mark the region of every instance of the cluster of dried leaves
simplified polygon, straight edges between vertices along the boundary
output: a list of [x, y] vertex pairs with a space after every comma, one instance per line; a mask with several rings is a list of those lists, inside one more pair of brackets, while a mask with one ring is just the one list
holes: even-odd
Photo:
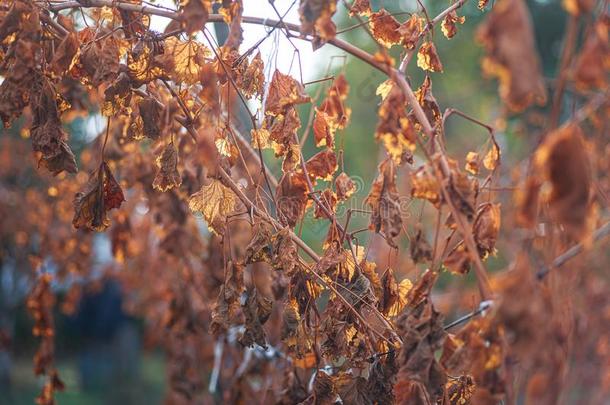
[[[3, 136], [0, 163], [3, 254], [24, 265], [34, 257], [55, 262], [59, 281], [75, 274], [86, 279], [94, 252], [91, 232], [107, 231], [115, 263], [108, 271], [123, 282], [130, 311], [146, 319], [148, 343], [165, 346], [168, 362], [168, 404], [195, 403], [210, 400], [237, 403], [261, 397], [263, 402], [318, 404], [482, 404], [513, 403], [523, 392], [531, 403], [556, 403], [562, 391], [595, 387], [601, 403], [608, 390], [608, 361], [601, 360], [594, 374], [582, 364], [590, 356], [608, 360], [608, 290], [594, 271], [535, 277], [538, 263], [548, 263], [573, 243], [587, 241], [608, 207], [608, 136], [608, 18], [589, 1], [565, 1], [570, 18], [596, 21], [583, 35], [581, 48], [568, 44], [553, 94], [561, 101], [566, 83], [582, 93], [583, 107], [560, 127], [548, 123], [539, 133], [536, 150], [521, 163], [527, 172], [502, 171], [500, 146], [493, 128], [451, 108], [443, 113], [431, 90], [434, 76], [444, 70], [432, 30], [437, 23], [447, 40], [459, 35], [461, 0], [432, 20], [425, 8], [403, 20], [382, 8], [375, 11], [368, 0], [345, 2], [349, 15], [376, 40], [378, 51], [372, 56], [340, 40], [332, 18], [340, 4], [335, 0], [300, 0], [300, 27], [280, 22], [249, 20], [322, 46], [335, 45], [387, 74], [388, 80], [379, 85], [378, 123], [374, 135], [385, 151], [365, 201], [370, 243], [360, 247], [348, 214], [341, 224], [337, 208], [354, 201], [356, 184], [346, 171], [341, 144], [335, 139], [350, 124], [349, 84], [345, 74], [336, 75], [321, 99], [310, 97], [302, 82], [276, 69], [267, 83], [263, 58], [255, 49], [242, 50], [243, 1], [183, 0], [174, 11], [136, 0], [59, 2], [18, 0], [0, 7], [0, 113], [5, 127], [21, 127], [21, 138], [30, 138], [38, 169], [22, 161], [28, 153], [19, 138]], [[508, 115], [548, 102], [529, 13], [524, 0], [499, 0], [490, 10], [476, 37], [485, 50], [482, 72], [499, 80], [499, 94]], [[34, 369], [48, 378], [38, 403], [53, 404], [53, 392], [64, 387], [53, 367], [53, 294], [50, 274], [39, 275], [27, 304], [35, 319], [34, 334], [42, 338]], [[466, 286], [457, 298], [437, 298], [433, 290], [444, 269], [459, 278], [473, 269], [481, 300], [493, 308], [451, 334], [443, 320], [457, 308], [471, 308], [474, 295]], [[451, 115], [468, 119], [489, 132], [488, 142], [460, 158], [447, 155], [444, 124]], [[98, 110], [107, 122], [105, 131], [77, 158], [62, 124]], [[307, 215], [329, 227], [320, 253], [315, 252], [294, 232]], [[492, 278], [485, 267], [504, 234], [506, 250], [520, 253], [508, 270]], [[428, 75], [414, 92], [404, 74], [412, 57]], [[515, 205], [494, 191], [509, 176], [525, 183], [514, 191]], [[248, 139], [236, 129], [235, 110], [245, 107], [254, 126]], [[215, 43], [205, 25], [223, 21], [230, 29], [222, 46]], [[278, 181], [263, 162], [264, 149], [271, 149], [282, 170]], [[153, 14], [171, 19], [163, 34], [148, 29]], [[305, 158], [302, 147], [311, 130], [317, 153]], [[311, 118], [303, 129], [298, 108], [311, 103]], [[21, 180], [36, 170], [42, 177], [25, 191]], [[404, 59], [399, 70], [387, 50], [399, 47]], [[248, 105], [260, 105], [261, 119], [249, 113]], [[25, 206], [36, 206], [20, 219], [15, 214]], [[422, 213], [409, 215], [414, 200]], [[480, 10], [490, 9], [486, 1], [478, 1]], [[77, 161], [90, 172], [77, 171]]]

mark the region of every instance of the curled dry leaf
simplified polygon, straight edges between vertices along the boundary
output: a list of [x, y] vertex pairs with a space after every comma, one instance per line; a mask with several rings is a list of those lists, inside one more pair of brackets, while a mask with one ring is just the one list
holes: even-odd
[[334, 38], [336, 34], [336, 27], [331, 18], [336, 11], [337, 0], [300, 0], [299, 12], [301, 24], [301, 34], [314, 34], [322, 44], [327, 41]]
[[438, 180], [434, 173], [434, 169], [428, 164], [424, 164], [414, 171], [410, 173], [411, 187], [411, 196], [414, 198], [426, 199], [436, 207], [439, 208], [442, 200], [440, 185]]
[[289, 75], [282, 74], [279, 70], [276, 70], [273, 75], [269, 88], [267, 98], [265, 104], [265, 114], [276, 116], [274, 115], [284, 114], [286, 107], [309, 102], [310, 100], [309, 96], [306, 94], [302, 85]]
[[105, 230], [109, 225], [109, 220], [107, 216], [108, 211], [115, 208], [119, 208], [123, 201], [125, 201], [121, 187], [115, 179], [110, 170], [106, 162], [102, 162], [99, 168], [91, 174], [84, 190], [76, 194], [73, 202], [75, 213], [72, 223], [75, 228], [79, 228], [83, 227], [100, 232]]
[[276, 193], [278, 213], [279, 218], [282, 224], [294, 227], [304, 214], [308, 198], [308, 187], [305, 176], [302, 172], [297, 172], [291, 171], [285, 173], [279, 181]]
[[[440, 129], [442, 117], [438, 104], [432, 92], [432, 82], [430, 77], [426, 76], [420, 87], [415, 91], [415, 95], [427, 118], [431, 125], [435, 126], [437, 130]], [[415, 122], [415, 127], [420, 130], [422, 129], [419, 123], [415, 118], [412, 112], [410, 116], [412, 122]]]
[[80, 45], [77, 33], [71, 31], [60, 43], [54, 55], [51, 63], [53, 71], [56, 75], [61, 75], [69, 70], [76, 61], [77, 54]]
[[500, 213], [500, 204], [484, 203], [479, 206], [473, 225], [473, 233], [480, 257], [485, 258], [490, 254], [494, 254], [496, 241], [499, 233], [501, 220]]
[[183, 0], [180, 9], [180, 17], [181, 25], [188, 34], [193, 34], [203, 29], [209, 17], [209, 12], [211, 8], [211, 0]]
[[550, 207], [552, 218], [563, 225], [575, 236], [579, 236], [586, 228], [588, 216], [591, 212], [590, 207], [590, 196], [592, 178], [589, 153], [587, 151], [582, 130], [577, 124], [569, 123], [547, 135], [545, 141], [536, 152], [535, 158], [537, 166], [542, 169], [546, 180], [551, 185], [551, 190], [546, 200]]
[[443, 67], [439, 57], [435, 46], [433, 42], [424, 42], [421, 46], [417, 54], [417, 66], [426, 71], [437, 72], [443, 72]]
[[387, 316], [397, 316], [403, 309], [407, 302], [407, 296], [412, 287], [412, 284], [410, 280], [406, 278], [399, 283], [396, 280], [392, 269], [388, 267], [381, 280], [381, 289], [382, 287], [381, 297], [378, 306], [380, 312]]
[[406, 98], [398, 86], [391, 84], [391, 89], [379, 107], [379, 121], [376, 128], [375, 135], [376, 139], [382, 141], [388, 153], [392, 158], [396, 164], [412, 161], [412, 154], [416, 147], [417, 135], [413, 122], [410, 120], [406, 110], [407, 105]]
[[387, 158], [379, 165], [378, 170], [379, 174], [372, 184], [371, 190], [366, 198], [365, 203], [370, 206], [372, 211], [369, 228], [373, 230], [377, 233], [384, 232], [386, 242], [392, 247], [398, 248], [394, 239], [400, 234], [402, 227], [401, 209], [398, 191], [396, 185], [396, 167], [392, 159]]
[[336, 77], [328, 91], [327, 97], [322, 103], [320, 107], [316, 109], [316, 116], [313, 125], [316, 146], [322, 146], [333, 147], [335, 132], [339, 129], [345, 129], [352, 111], [344, 103], [349, 91], [349, 85], [343, 74]]
[[402, 43], [403, 38], [398, 29], [400, 28], [400, 24], [386, 9], [380, 9], [379, 11], [372, 14], [369, 19], [369, 26], [372, 34], [378, 42], [387, 48]]
[[499, 92], [502, 99], [511, 110], [516, 112], [521, 111], [535, 102], [542, 104], [546, 101], [546, 92], [543, 79], [541, 74], [539, 58], [535, 48], [534, 34], [529, 13], [524, 0], [500, 0], [495, 5], [484, 23], [479, 28], [477, 35], [478, 41], [484, 45], [487, 55], [482, 62], [483, 73], [495, 77], [499, 80]]
[[306, 163], [307, 171], [312, 181], [319, 179], [328, 181], [332, 180], [334, 174], [338, 167], [336, 155], [332, 149], [326, 149], [319, 152], [310, 158]]
[[144, 136], [154, 140], [158, 139], [161, 134], [161, 127], [162, 121], [161, 116], [162, 108], [153, 97], [146, 97], [139, 101], [138, 106], [140, 116], [142, 120]]
[[466, 157], [466, 161], [465, 170], [468, 172], [473, 175], [477, 175], [479, 171], [479, 160], [480, 162], [479, 154], [475, 152], [469, 151]]
[[178, 187], [182, 184], [182, 179], [178, 171], [178, 152], [172, 141], [166, 145], [161, 154], [157, 157], [156, 162], [158, 169], [157, 173], [153, 182], [153, 188], [157, 189], [164, 192], [173, 188]]
[[441, 29], [445, 37], [449, 39], [453, 38], [457, 32], [456, 22], [458, 24], [464, 24], [465, 20], [465, 16], [458, 16], [456, 11], [454, 10], [445, 16], [441, 24]]
[[[258, 52], [248, 65], [244, 72], [236, 77], [236, 84], [246, 98], [259, 97], [263, 96], [265, 80], [264, 71], [264, 64], [260, 52]], [[242, 63], [248, 63], [245, 58]]]
[[446, 334], [443, 328], [443, 316], [435, 310], [430, 297], [431, 288], [433, 283], [429, 282], [436, 277], [428, 275], [432, 272], [427, 271], [410, 291], [407, 298], [408, 302], [395, 322], [399, 334], [403, 342], [397, 361], [399, 369], [394, 387], [394, 394], [398, 403], [435, 404], [442, 399], [447, 378], [446, 373], [436, 357], [437, 350], [441, 348]]
[[372, 12], [371, 7], [370, 0], [355, 0], [352, 4], [349, 13], [352, 17], [356, 14], [367, 17], [371, 15]]
[[356, 190], [356, 186], [352, 179], [345, 172], [341, 172], [335, 179], [334, 186], [335, 184], [335, 192], [337, 197], [340, 201], [344, 201], [350, 198]]
[[202, 187], [200, 191], [190, 196], [189, 201], [189, 208], [194, 213], [201, 213], [207, 223], [210, 230], [216, 234], [221, 234], [227, 215], [231, 214], [234, 210], [236, 202], [236, 196], [232, 190], [224, 185], [217, 179], [213, 179], [209, 185]]
[[422, 30], [422, 19], [417, 16], [417, 14], [413, 13], [410, 18], [400, 25], [398, 31], [402, 37], [402, 43], [404, 44], [405, 48], [409, 50], [414, 49], [416, 45], [419, 40]]
[[606, 88], [610, 71], [610, 32], [610, 15], [599, 19], [594, 26], [587, 38], [580, 53], [576, 58], [572, 74], [576, 87], [582, 90], [599, 89]]
[[475, 381], [471, 375], [462, 375], [458, 377], [454, 377], [448, 376], [448, 380], [445, 386], [447, 401], [443, 401], [442, 405], [470, 405], [472, 397], [473, 397], [476, 387]]
[[35, 83], [32, 95], [31, 105], [33, 114], [33, 121], [31, 131], [32, 147], [34, 151], [40, 153], [39, 163], [45, 167], [52, 173], [56, 175], [64, 171], [75, 174], [77, 170], [75, 157], [66, 141], [67, 136], [62, 127], [55, 88], [49, 80], [43, 77], [38, 77]]
[[447, 254], [447, 256], [443, 262], [443, 264], [447, 270], [454, 274], [461, 275], [467, 274], [470, 270], [471, 264], [470, 256], [466, 247], [462, 240]]
[[254, 287], [244, 292], [241, 296], [241, 305], [245, 318], [245, 333], [240, 337], [239, 341], [243, 346], [252, 347], [255, 343], [263, 348], [267, 348], [265, 333], [262, 326], [268, 319], [271, 314], [273, 304], [271, 300], [264, 296]]
[[411, 257], [414, 263], [421, 263], [432, 260], [432, 248], [426, 238], [423, 232], [422, 226], [418, 224], [415, 237], [411, 241], [409, 247]]

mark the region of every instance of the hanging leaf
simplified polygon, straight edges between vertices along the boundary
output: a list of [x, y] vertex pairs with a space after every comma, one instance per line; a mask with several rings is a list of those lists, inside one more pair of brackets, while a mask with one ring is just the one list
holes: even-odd
[[201, 213], [207, 223], [209, 230], [217, 234], [221, 234], [226, 217], [234, 211], [236, 201], [236, 197], [233, 191], [229, 188], [225, 186], [217, 179], [213, 179], [209, 185], [202, 187], [200, 191], [190, 196], [189, 201], [189, 209], [194, 213]]

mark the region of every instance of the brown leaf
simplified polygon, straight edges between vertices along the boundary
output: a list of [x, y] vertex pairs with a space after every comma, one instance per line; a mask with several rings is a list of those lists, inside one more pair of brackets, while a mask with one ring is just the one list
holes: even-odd
[[189, 35], [197, 32], [203, 29], [209, 17], [209, 13], [211, 6], [211, 0], [187, 0], [182, 2], [180, 10], [180, 20], [184, 29]]
[[535, 160], [539, 168], [543, 168], [547, 180], [551, 186], [551, 193], [547, 199], [553, 219], [564, 225], [573, 236], [579, 236], [586, 227], [588, 216], [590, 212], [590, 197], [592, 176], [589, 155], [586, 149], [583, 132], [577, 124], [569, 123], [547, 135], [545, 141], [536, 152]]
[[371, 15], [372, 11], [371, 9], [370, 0], [354, 0], [354, 1], [351, 6], [349, 13], [352, 16], [356, 14], [367, 17]]
[[540, 63], [535, 47], [535, 41], [531, 18], [524, 0], [499, 0], [494, 6], [487, 19], [479, 28], [477, 35], [478, 41], [482, 43], [487, 53], [482, 62], [482, 68], [484, 73], [490, 76], [497, 77], [499, 81], [499, 92], [502, 99], [511, 110], [516, 112], [521, 111], [535, 102], [542, 104], [546, 102], [546, 92], [540, 68]]
[[456, 23], [464, 24], [465, 20], [465, 16], [458, 16], [456, 11], [453, 10], [445, 16], [441, 24], [441, 29], [446, 38], [450, 39], [454, 37], [457, 32]]
[[236, 195], [231, 189], [225, 186], [217, 179], [213, 179], [209, 185], [202, 187], [200, 191], [190, 196], [189, 201], [189, 209], [194, 213], [200, 212], [203, 216], [210, 230], [217, 234], [222, 231], [226, 217], [234, 211], [236, 200]]
[[573, 78], [578, 89], [582, 90], [601, 89], [606, 88], [610, 71], [610, 61], [607, 55], [610, 54], [610, 17], [600, 17], [587, 37], [580, 53], [576, 58], [572, 73]]
[[[264, 71], [264, 64], [260, 53], [259, 51], [249, 64], [244, 73], [237, 76], [236, 83], [246, 98], [250, 98], [254, 96], [259, 97], [263, 96], [265, 80]], [[246, 63], [245, 59], [242, 63]]]
[[276, 115], [283, 114], [286, 107], [309, 102], [310, 100], [309, 96], [305, 93], [303, 86], [289, 75], [284, 75], [276, 69], [270, 83], [267, 98], [265, 104], [265, 113], [271, 115]]
[[254, 287], [242, 294], [241, 301], [241, 305], [245, 318], [245, 331], [239, 340], [242, 345], [252, 347], [255, 343], [264, 348], [267, 348], [265, 333], [262, 326], [268, 319], [271, 314], [273, 304], [271, 300], [261, 295], [257, 289]]
[[166, 145], [161, 154], [157, 157], [156, 162], [158, 169], [157, 173], [153, 182], [153, 188], [157, 189], [163, 192], [167, 191], [175, 187], [179, 187], [182, 183], [182, 179], [178, 170], [178, 152], [172, 141]]
[[57, 75], [60, 75], [68, 71], [76, 60], [76, 55], [80, 45], [77, 33], [71, 31], [62, 41], [57, 48], [54, 55], [51, 63], [53, 72]]
[[352, 179], [344, 172], [341, 172], [335, 179], [334, 186], [335, 184], [335, 192], [337, 197], [340, 201], [344, 201], [351, 197], [351, 196], [356, 190], [356, 186]]
[[467, 274], [470, 270], [471, 264], [470, 256], [464, 243], [461, 240], [448, 254], [444, 261], [443, 260], [443, 265], [452, 273], [456, 274], [461, 275]]
[[319, 179], [328, 181], [332, 180], [334, 174], [338, 167], [336, 155], [332, 149], [326, 149], [309, 158], [306, 163], [307, 171], [312, 181]]
[[59, 114], [55, 87], [45, 78], [39, 76], [34, 85], [34, 90], [32, 96], [32, 111], [34, 116], [31, 131], [32, 147], [34, 151], [40, 153], [40, 158], [39, 163], [46, 167], [50, 172], [56, 175], [63, 171], [75, 174], [77, 170], [75, 158], [70, 148], [66, 142], [67, 136], [62, 127]]
[[402, 42], [406, 48], [410, 50], [414, 48], [419, 40], [420, 35], [422, 30], [422, 20], [416, 15], [418, 14], [413, 13], [410, 18], [400, 25], [398, 31], [402, 37]]
[[369, 228], [373, 230], [377, 233], [381, 231], [384, 233], [386, 242], [392, 247], [398, 248], [394, 240], [400, 233], [402, 229], [401, 207], [398, 192], [396, 186], [396, 168], [392, 159], [387, 158], [379, 165], [378, 170], [379, 174], [373, 183], [371, 190], [365, 201], [372, 211]]
[[408, 302], [396, 321], [397, 330], [403, 341], [397, 361], [399, 368], [397, 379], [394, 386], [394, 393], [398, 403], [427, 404], [435, 404], [443, 397], [446, 374], [436, 357], [436, 351], [441, 348], [446, 334], [443, 327], [443, 317], [434, 307], [430, 298], [430, 291], [436, 277], [428, 270], [410, 291], [407, 297]]
[[477, 245], [478, 251], [481, 258], [486, 258], [490, 253], [493, 254], [495, 250], [495, 246], [500, 228], [500, 224], [501, 220], [500, 215], [500, 204], [484, 203], [479, 206], [473, 225], [473, 233], [475, 241]]
[[403, 38], [400, 32], [399, 33], [400, 24], [388, 11], [382, 8], [379, 11], [372, 14], [369, 19], [369, 26], [372, 34], [379, 43], [389, 49], [393, 45], [399, 44], [402, 42]]
[[305, 175], [301, 172], [296, 172], [293, 171], [284, 173], [278, 184], [276, 195], [278, 207], [278, 216], [282, 224], [294, 227], [304, 214], [308, 198], [308, 186], [306, 182]]
[[386, 149], [396, 164], [412, 161], [412, 154], [416, 146], [417, 136], [414, 125], [409, 118], [406, 111], [407, 102], [405, 96], [398, 86], [390, 83], [391, 89], [379, 108], [379, 121], [376, 128], [375, 135], [376, 139], [382, 141]]
[[426, 71], [437, 72], [443, 72], [443, 67], [439, 57], [437, 53], [436, 48], [433, 42], [425, 42], [421, 45], [417, 55], [417, 66]]
[[314, 33], [323, 43], [335, 37], [336, 29], [335, 25], [332, 21], [331, 18], [336, 11], [337, 0], [300, 0], [299, 12], [301, 24], [301, 34], [310, 34]]
[[411, 257], [414, 263], [420, 263], [432, 260], [432, 248], [425, 237], [421, 226], [420, 224], [417, 228], [415, 237], [411, 241], [409, 247]]
[[153, 97], [148, 97], [142, 99], [138, 104], [139, 111], [143, 126], [143, 132], [146, 137], [154, 140], [158, 139], [161, 134], [161, 125], [162, 121], [161, 116], [161, 107]]
[[125, 201], [121, 187], [114, 178], [106, 162], [102, 162], [99, 168], [91, 174], [84, 190], [76, 194], [73, 202], [75, 212], [74, 217], [72, 222], [75, 228], [85, 227], [99, 232], [105, 230], [109, 225], [107, 213], [110, 209], [119, 208], [123, 201]]

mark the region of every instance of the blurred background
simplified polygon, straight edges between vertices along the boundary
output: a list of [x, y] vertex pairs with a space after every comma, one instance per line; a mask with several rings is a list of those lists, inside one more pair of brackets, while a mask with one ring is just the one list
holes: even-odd
[[[155, 404], [162, 403], [166, 389], [166, 372], [163, 352], [144, 338], [142, 320], [130, 316], [125, 308], [120, 283], [102, 274], [113, 261], [108, 236], [100, 233], [94, 237], [94, 255], [92, 275], [79, 297], [65, 297], [73, 280], [52, 284], [62, 305], [56, 308], [56, 364], [66, 386], [65, 391], [57, 394], [58, 404]], [[310, 43], [293, 39], [299, 53], [278, 32], [271, 35], [260, 48], [264, 62], [275, 59], [280, 70], [308, 82], [343, 72], [351, 86], [347, 104], [352, 110], [351, 124], [337, 135], [337, 144], [344, 149], [344, 170], [355, 178], [359, 187], [354, 204], [361, 205], [376, 174], [380, 147], [374, 139], [379, 97], [374, 93], [385, 77], [367, 65], [327, 45], [313, 53]], [[455, 108], [498, 128], [497, 137], [503, 153], [503, 171], [498, 187], [511, 187], [510, 169], [533, 149], [526, 135], [540, 130], [536, 120], [536, 109], [526, 120], [506, 118], [497, 95], [497, 83], [482, 78], [479, 63], [483, 50], [474, 40], [475, 30], [487, 14], [477, 9], [475, 1], [469, 1], [457, 13], [466, 17], [466, 22], [458, 27], [458, 34], [448, 41], [436, 27], [433, 37], [446, 72], [433, 75], [433, 92], [441, 108]], [[0, 246], [0, 336], [0, 404], [32, 404], [42, 385], [32, 372], [32, 359], [37, 343], [31, 332], [33, 322], [26, 309], [25, 300], [31, 286], [29, 275], [23, 273], [6, 246]], [[557, 0], [527, 0], [535, 28], [536, 43], [545, 77], [555, 76], [567, 15]], [[468, 151], [475, 150], [489, 138], [482, 128], [455, 117], [450, 120], [447, 130], [449, 153], [463, 159]], [[93, 108], [89, 117], [76, 117], [67, 127], [72, 148], [77, 154], [88, 148], [103, 128], [104, 120]], [[319, 252], [327, 230], [326, 221], [313, 221], [310, 211], [303, 224], [303, 239]], [[417, 8], [415, 0], [386, 1], [372, 0], [373, 10], [383, 6], [402, 22]], [[340, 34], [342, 38], [370, 52], [377, 49], [370, 38], [362, 29], [352, 29]], [[275, 18], [274, 10], [263, 0], [245, 0], [245, 15]], [[266, 35], [265, 28], [245, 25], [243, 51]], [[334, 19], [340, 32], [356, 23], [340, 4]], [[422, 0], [429, 13], [433, 17], [449, 5], [448, 1]], [[407, 70], [414, 88], [418, 87], [425, 76], [413, 61]], [[488, 261], [491, 270], [502, 268], [508, 261], [499, 245], [499, 254]], [[22, 133], [17, 121], [12, 128], [3, 130], [0, 145], [7, 137], [19, 139]], [[306, 85], [307, 92], [313, 96], [321, 87], [324, 92], [330, 81]], [[281, 172], [280, 163], [269, 153], [265, 159], [277, 176]], [[356, 216], [352, 222], [354, 229], [367, 227], [367, 217]], [[25, 187], [36, 187], [36, 171], [29, 177], [19, 179]], [[297, 3], [287, 15], [285, 21], [298, 23]], [[306, 157], [317, 152], [310, 137], [303, 152]], [[283, 0], [274, 2], [281, 13], [285, 12], [292, 1]], [[154, 29], [162, 31], [167, 21], [155, 17], [152, 22]], [[216, 26], [216, 35], [221, 44], [226, 32], [223, 26]], [[302, 122], [307, 122], [310, 106], [303, 106], [300, 111]], [[28, 156], [29, 140], [24, 139], [24, 156]], [[7, 197], [3, 192], [4, 184], [0, 183], [0, 199]], [[5, 222], [7, 213], [0, 210], [0, 221]], [[368, 242], [366, 233], [362, 233], [361, 246]], [[398, 60], [400, 51], [394, 48], [392, 56]], [[470, 275], [462, 283], [472, 282]], [[440, 286], [449, 282], [441, 279]]]

